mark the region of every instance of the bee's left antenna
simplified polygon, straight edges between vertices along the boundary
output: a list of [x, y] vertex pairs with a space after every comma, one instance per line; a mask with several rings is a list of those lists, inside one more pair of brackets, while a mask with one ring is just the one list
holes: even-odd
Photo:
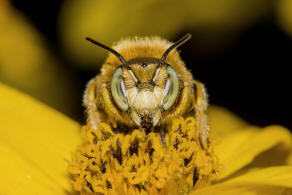
[[112, 53], [119, 58], [119, 59], [125, 67], [129, 70], [131, 70], [130, 66], [128, 64], [122, 55], [115, 50], [99, 42], [88, 37], [86, 37], [86, 40], [106, 50], [107, 50]]

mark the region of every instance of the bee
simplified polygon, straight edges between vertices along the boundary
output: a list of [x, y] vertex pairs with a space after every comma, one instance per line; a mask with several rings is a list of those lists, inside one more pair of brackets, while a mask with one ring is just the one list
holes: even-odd
[[108, 57], [102, 66], [100, 74], [88, 82], [84, 95], [83, 101], [88, 115], [88, 122], [93, 128], [97, 128], [97, 124], [101, 122], [105, 122], [109, 124], [114, 128], [129, 131], [139, 128], [143, 131], [153, 131], [160, 129], [162, 135], [164, 130], [171, 122], [175, 117], [193, 115], [196, 120], [196, 127], [198, 137], [202, 146], [206, 148], [208, 140], [208, 127], [206, 119], [205, 111], [207, 107], [207, 95], [204, 85], [198, 81], [193, 79], [191, 72], [186, 67], [178, 52], [177, 48], [183, 44], [191, 38], [191, 34], [188, 33], [176, 42], [172, 43], [158, 37], [136, 37], [133, 39], [122, 40], [112, 48], [92, 39], [87, 37], [86, 40], [110, 52]]

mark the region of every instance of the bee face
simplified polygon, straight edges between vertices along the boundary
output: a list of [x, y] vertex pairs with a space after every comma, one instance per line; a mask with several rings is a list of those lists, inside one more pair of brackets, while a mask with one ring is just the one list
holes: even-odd
[[158, 68], [159, 61], [158, 59], [144, 58], [137, 58], [129, 61], [129, 63], [131, 70], [125, 68], [119, 67], [114, 71], [111, 81], [111, 94], [118, 107], [123, 111], [128, 113], [132, 121], [138, 126], [149, 127], [156, 126], [166, 111], [168, 111], [175, 103], [179, 95], [180, 83], [176, 71], [171, 66], [166, 63], [159, 67]]

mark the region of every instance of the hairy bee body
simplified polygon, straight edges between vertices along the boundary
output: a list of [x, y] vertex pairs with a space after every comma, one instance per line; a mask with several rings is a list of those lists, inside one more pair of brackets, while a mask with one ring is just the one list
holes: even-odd
[[161, 57], [167, 49], [171, 47], [172, 43], [158, 37], [149, 37], [143, 38], [135, 37], [137, 38], [124, 40], [120, 41], [113, 49], [123, 56], [129, 67], [121, 66], [121, 60], [111, 52], [102, 67], [100, 73], [88, 83], [84, 96], [84, 102], [88, 115], [88, 121], [93, 128], [96, 128], [97, 124], [101, 122], [105, 122], [110, 124], [115, 128], [122, 125], [126, 130], [130, 131], [138, 128], [151, 131], [158, 127], [170, 125], [173, 118], [191, 114], [195, 116], [196, 120], [198, 134], [203, 146], [207, 140], [207, 130], [208, 130], [205, 113], [207, 106], [207, 99], [204, 86], [199, 82], [193, 79], [192, 74], [188, 71], [177, 50], [175, 49], [168, 54], [163, 63], [159, 65]]

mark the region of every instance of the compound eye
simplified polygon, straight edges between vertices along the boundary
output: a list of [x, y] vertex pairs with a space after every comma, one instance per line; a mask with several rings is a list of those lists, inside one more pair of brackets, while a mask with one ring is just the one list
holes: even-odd
[[166, 81], [165, 87], [163, 95], [164, 99], [163, 100], [163, 109], [166, 110], [170, 108], [175, 102], [177, 98], [179, 91], [179, 81], [177, 75], [175, 71], [172, 67], [168, 66], [167, 69], [167, 76], [168, 74]]
[[113, 74], [111, 82], [111, 92], [114, 100], [121, 110], [122, 109], [123, 111], [127, 111], [129, 107], [127, 97], [127, 93], [123, 79], [122, 72], [123, 74], [123, 72], [122, 68], [117, 68]]

